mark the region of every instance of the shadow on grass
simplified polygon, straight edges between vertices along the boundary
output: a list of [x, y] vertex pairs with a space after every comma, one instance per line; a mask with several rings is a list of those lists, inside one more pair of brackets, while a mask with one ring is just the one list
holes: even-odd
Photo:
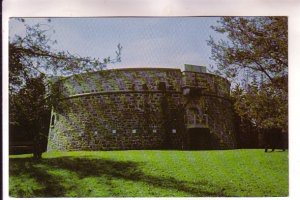
[[[19, 177], [22, 175], [28, 176], [36, 180], [43, 188], [32, 191], [32, 197], [65, 197], [68, 189], [65, 186], [65, 180], [60, 176], [49, 173], [49, 170], [54, 169], [58, 169], [67, 170], [68, 172], [75, 173], [78, 178], [81, 179], [89, 177], [104, 177], [108, 179], [120, 179], [137, 182], [163, 189], [176, 190], [188, 194], [185, 196], [225, 196], [222, 188], [216, 186], [214, 187], [210, 185], [208, 188], [214, 188], [215, 192], [208, 191], [205, 187], [208, 187], [207, 182], [191, 182], [179, 180], [172, 177], [164, 177], [149, 175], [142, 172], [142, 163], [126, 161], [118, 161], [106, 159], [89, 158], [81, 157], [61, 157], [57, 158], [46, 158], [39, 162], [38, 163], [29, 158], [10, 158], [10, 177]], [[12, 195], [18, 197], [23, 197], [22, 192]], [[145, 196], [151, 196], [153, 195], [147, 194]], [[176, 196], [175, 191], [173, 196]]]
[[[25, 190], [22, 186], [15, 188], [11, 188], [11, 184], [9, 189], [10, 191], [10, 195], [14, 197], [59, 197], [64, 195], [63, 186], [59, 183], [63, 182], [58, 177], [54, 177], [50, 174], [43, 168], [40, 168], [41, 164], [45, 164], [42, 162], [37, 163], [37, 162], [30, 158], [20, 159], [10, 159], [9, 172], [9, 178], [13, 177], [20, 178], [20, 182], [25, 182], [29, 180], [25, 180], [27, 177], [32, 178], [39, 184], [39, 187], [33, 190], [28, 188], [35, 186], [29, 184]], [[13, 195], [11, 193], [11, 189], [15, 190]]]

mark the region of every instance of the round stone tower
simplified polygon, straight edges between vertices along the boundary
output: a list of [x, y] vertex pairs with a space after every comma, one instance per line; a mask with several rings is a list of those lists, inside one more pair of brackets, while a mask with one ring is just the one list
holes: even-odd
[[225, 149], [235, 148], [235, 133], [232, 106], [229, 96], [230, 83], [224, 78], [201, 71], [199, 67], [188, 65], [183, 73], [178, 69], [156, 68], [143, 68], [127, 69], [105, 70], [97, 72], [81, 74], [59, 79], [56, 86], [60, 94], [60, 98], [57, 104], [53, 106], [51, 118], [47, 150], [69, 151], [74, 150], [103, 150], [126, 149]]

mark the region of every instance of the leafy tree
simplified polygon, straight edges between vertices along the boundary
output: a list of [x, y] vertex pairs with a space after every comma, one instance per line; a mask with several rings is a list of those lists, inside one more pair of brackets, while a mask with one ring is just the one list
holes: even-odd
[[50, 118], [50, 110], [49, 105], [45, 102], [46, 89], [44, 83], [44, 79], [43, 75], [35, 78], [27, 79], [24, 87], [16, 94], [10, 94], [10, 114], [15, 116], [11, 117], [10, 124], [12, 129], [14, 125], [21, 128], [17, 134], [23, 134], [23, 139], [29, 140], [33, 140], [34, 159], [40, 159], [43, 148], [47, 138], [45, 134], [48, 130], [48, 125]]
[[287, 131], [288, 101], [288, 30], [287, 17], [222, 17], [219, 21], [219, 26], [212, 26], [214, 30], [226, 36], [226, 39], [215, 41], [212, 37], [208, 42], [212, 50], [212, 58], [217, 64], [218, 71], [235, 83], [232, 94], [235, 100], [235, 108], [242, 121], [249, 122], [255, 127], [260, 129], [277, 128]]
[[262, 129], [275, 128], [279, 128], [286, 132], [287, 132], [288, 111], [287, 98], [287, 94], [284, 90], [278, 89], [272, 86], [266, 86], [262, 89], [257, 86], [253, 85], [248, 85], [247, 91], [243, 90], [240, 86], [236, 86], [233, 90], [232, 95], [234, 98], [235, 102], [234, 106], [236, 111], [244, 122], [250, 122], [256, 127]]
[[[23, 85], [28, 78], [36, 77], [41, 74], [44, 74], [47, 79], [55, 76], [70, 75], [76, 73], [101, 70], [109, 63], [121, 62], [121, 52], [122, 48], [119, 43], [117, 47], [116, 56], [113, 60], [110, 57], [104, 58], [101, 62], [99, 58], [83, 57], [72, 54], [67, 51], [57, 51], [53, 48], [57, 42], [50, 39], [49, 34], [51, 27], [49, 24], [43, 24], [39, 23], [31, 26], [25, 23], [25, 19], [16, 19], [23, 22], [26, 29], [25, 36], [15, 35], [9, 42], [9, 66], [10, 92], [15, 92]], [[48, 23], [52, 22], [49, 18]]]
[[288, 70], [288, 40], [287, 17], [222, 17], [219, 22], [221, 25], [212, 27], [214, 30], [227, 36], [227, 40], [222, 40], [215, 42], [212, 37], [208, 43], [212, 49], [212, 59], [216, 61], [218, 68], [221, 72], [225, 73], [228, 78], [240, 78], [239, 75], [245, 75], [246, 72], [261, 74], [267, 77], [270, 82], [275, 83], [277, 78], [287, 75]]
[[[122, 48], [120, 44], [117, 45], [116, 57], [112, 59], [108, 57], [101, 60], [99, 58], [83, 57], [72, 54], [67, 51], [58, 51], [53, 48], [57, 42], [52, 40], [50, 36], [52, 28], [50, 18], [44, 23], [39, 23], [34, 25], [30, 25], [26, 23], [25, 19], [20, 18], [16, 18], [11, 20], [17, 20], [23, 23], [25, 27], [25, 36], [16, 35], [9, 39], [9, 85], [10, 111], [9, 115], [10, 119], [10, 126], [18, 125], [25, 129], [29, 137], [34, 140], [34, 158], [40, 158], [39, 152], [41, 139], [41, 130], [44, 130], [42, 120], [48, 117], [44, 113], [49, 112], [52, 102], [50, 97], [56, 95], [54, 90], [50, 90], [54, 83], [55, 77], [68, 75], [85, 72], [101, 70], [109, 63], [121, 62], [121, 52]], [[19, 134], [12, 132], [10, 134]]]

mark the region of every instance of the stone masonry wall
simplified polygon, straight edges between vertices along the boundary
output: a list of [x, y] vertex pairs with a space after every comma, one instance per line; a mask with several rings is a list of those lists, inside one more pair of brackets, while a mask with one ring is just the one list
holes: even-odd
[[151, 149], [168, 147], [169, 148], [178, 148], [182, 139], [180, 133], [180, 124], [176, 123], [171, 124], [170, 113], [172, 113], [172, 120], [179, 120], [181, 115], [177, 110], [182, 102], [180, 89], [181, 81], [181, 74], [180, 70], [151, 69], [133, 70], [125, 70], [107, 71], [72, 77], [64, 80], [60, 86], [64, 98], [53, 112], [49, 138], [48, 151], [53, 150], [98, 150], [103, 149], [107, 150], [114, 149]]
[[[215, 139], [214, 144], [215, 148], [235, 148], [235, 136], [233, 120], [232, 104], [229, 99], [229, 90], [230, 84], [227, 80], [217, 76], [205, 73], [186, 72], [182, 73], [179, 69], [148, 68], [130, 69], [106, 70], [98, 72], [76, 75], [62, 79], [58, 84], [59, 89], [62, 95], [58, 105], [53, 107], [48, 142], [48, 151], [93, 150], [136, 149], [181, 149], [186, 148], [187, 119], [191, 118], [191, 114], [187, 109], [196, 107], [200, 113], [200, 118], [207, 114], [207, 126]], [[182, 87], [201, 88], [201, 95], [191, 98], [182, 94]]]

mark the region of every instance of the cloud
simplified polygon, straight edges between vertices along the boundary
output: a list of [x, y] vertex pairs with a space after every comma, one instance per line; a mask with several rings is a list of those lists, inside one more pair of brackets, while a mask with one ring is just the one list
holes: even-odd
[[[119, 42], [123, 47], [122, 58], [122, 62], [110, 66], [114, 67], [179, 67], [186, 63], [204, 65], [209, 65], [211, 61], [209, 60], [210, 50], [206, 43], [208, 36], [214, 32], [210, 30], [209, 26], [215, 23], [216, 18], [211, 18], [191, 17], [187, 18], [183, 17], [172, 17], [170, 18], [53, 18], [50, 24], [56, 32], [51, 37], [59, 43], [54, 47], [59, 50], [68, 50], [69, 52], [83, 56], [89, 56], [102, 59], [108, 56], [114, 57], [116, 48]], [[46, 19], [35, 19], [27, 18], [27, 22], [33, 24]], [[24, 32], [20, 27], [16, 27], [14, 32]]]

